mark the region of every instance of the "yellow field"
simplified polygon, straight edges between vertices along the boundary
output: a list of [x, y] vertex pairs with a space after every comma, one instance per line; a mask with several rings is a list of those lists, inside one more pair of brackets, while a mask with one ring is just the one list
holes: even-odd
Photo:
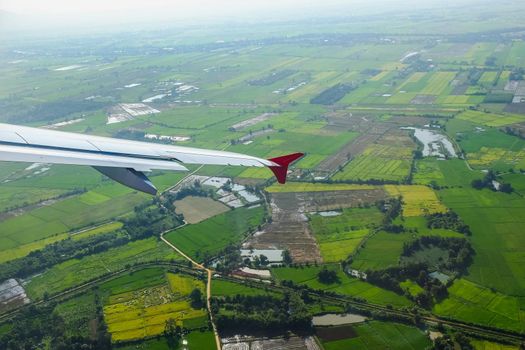
[[492, 148], [482, 147], [479, 152], [472, 153], [468, 153], [467, 157], [470, 164], [474, 166], [489, 166], [493, 163], [497, 161], [502, 161], [511, 164], [516, 165], [525, 158], [525, 151], [514, 152], [499, 148]]
[[480, 124], [494, 127], [498, 127], [502, 126], [521, 122], [525, 121], [525, 116], [518, 115], [504, 114], [505, 115], [499, 114], [487, 113], [479, 111], [468, 110], [456, 116], [459, 119], [465, 120]]
[[418, 216], [441, 212], [446, 212], [447, 208], [440, 202], [435, 192], [431, 188], [420, 185], [385, 185], [385, 191], [392, 196], [403, 196], [403, 214], [405, 217]]
[[368, 185], [348, 184], [340, 184], [310, 183], [288, 182], [284, 185], [274, 184], [266, 189], [266, 191], [271, 193], [284, 192], [310, 192], [331, 191], [354, 190], [365, 190], [376, 189], [377, 186]]
[[195, 287], [204, 290], [204, 282], [189, 277], [172, 274], [167, 274], [168, 284], [112, 295], [108, 298], [108, 304], [103, 307], [104, 317], [113, 341], [121, 341], [137, 339], [158, 335], [164, 331], [166, 321], [173, 318], [179, 326], [184, 326], [185, 320], [204, 317], [207, 312], [203, 309], [192, 309], [188, 296]]
[[173, 294], [185, 295], [189, 295], [193, 289], [198, 288], [204, 291], [205, 286], [203, 281], [197, 280], [193, 278], [185, 276], [168, 273], [167, 276], [170, 288]]
[[434, 72], [428, 81], [424, 89], [422, 89], [421, 94], [426, 95], [439, 95], [446, 89], [449, 84], [455, 77], [456, 73], [452, 72]]

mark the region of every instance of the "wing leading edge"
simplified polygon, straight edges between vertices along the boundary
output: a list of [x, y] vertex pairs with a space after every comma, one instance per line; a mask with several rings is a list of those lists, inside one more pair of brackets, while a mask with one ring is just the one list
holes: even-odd
[[275, 175], [279, 183], [285, 183], [288, 165], [304, 155], [301, 152], [281, 157], [266, 159], [230, 152], [201, 149], [118, 139], [19, 126], [0, 123], [0, 161], [32, 162], [79, 165], [86, 165], [91, 166], [112, 179], [137, 190], [156, 195], [156, 189], [143, 172], [154, 170], [165, 170], [184, 171], [188, 170], [183, 164], [231, 165], [257, 167], [268, 167]]

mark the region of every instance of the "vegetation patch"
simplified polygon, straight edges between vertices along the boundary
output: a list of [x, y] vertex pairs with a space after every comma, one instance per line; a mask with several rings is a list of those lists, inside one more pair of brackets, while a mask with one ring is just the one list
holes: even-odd
[[414, 216], [428, 215], [435, 213], [444, 213], [448, 210], [440, 201], [434, 191], [430, 188], [426, 186], [416, 185], [401, 185], [397, 186], [393, 185], [385, 185], [386, 191], [392, 196], [396, 197], [401, 196], [403, 203], [403, 216], [409, 217]]

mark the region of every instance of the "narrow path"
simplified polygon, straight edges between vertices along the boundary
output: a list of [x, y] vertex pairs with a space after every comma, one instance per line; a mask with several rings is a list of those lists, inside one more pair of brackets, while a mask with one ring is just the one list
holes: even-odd
[[[164, 238], [164, 234], [173, 230], [163, 232], [160, 236], [161, 240], [174, 250], [179, 254], [192, 263], [196, 268], [201, 269], [206, 271], [207, 275], [206, 298], [206, 304], [213, 330], [216, 343], [217, 350], [221, 350], [221, 343], [217, 328], [215, 323], [213, 314], [211, 308], [211, 292], [212, 274], [212, 270], [207, 268], [203, 265], [197, 262], [187, 255], [182, 251], [166, 239]], [[184, 225], [178, 227], [177, 230], [185, 226], [186, 226], [186, 222]]]

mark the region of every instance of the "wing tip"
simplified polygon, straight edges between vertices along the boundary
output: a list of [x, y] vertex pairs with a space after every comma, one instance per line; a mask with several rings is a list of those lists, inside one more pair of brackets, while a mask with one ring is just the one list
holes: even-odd
[[273, 172], [279, 184], [285, 184], [286, 182], [288, 169], [289, 165], [298, 159], [304, 156], [304, 153], [297, 152], [299, 153], [295, 153], [282, 156], [268, 159], [270, 161], [279, 165], [275, 166], [269, 166], [269, 169]]

